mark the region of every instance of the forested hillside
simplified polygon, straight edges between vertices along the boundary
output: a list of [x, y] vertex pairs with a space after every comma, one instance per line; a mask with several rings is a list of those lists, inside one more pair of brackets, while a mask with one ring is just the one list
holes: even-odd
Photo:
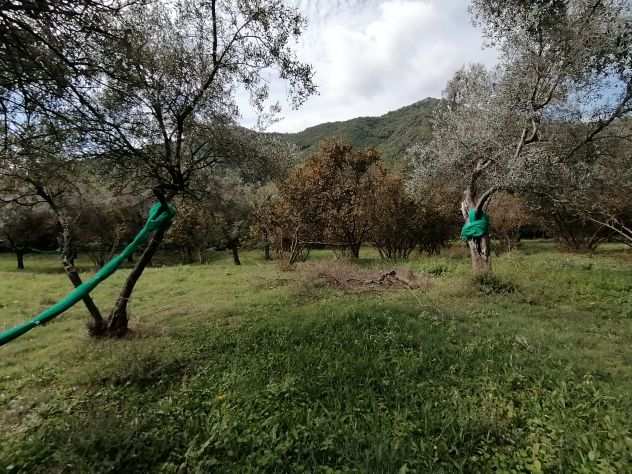
[[431, 133], [431, 115], [439, 100], [434, 98], [428, 98], [378, 117], [360, 117], [346, 121], [323, 123], [307, 129], [298, 133], [280, 134], [292, 143], [296, 144], [305, 155], [317, 150], [321, 140], [332, 137], [339, 137], [359, 148], [375, 147], [382, 152], [385, 161], [398, 160], [410, 146], [418, 142], [429, 140]]

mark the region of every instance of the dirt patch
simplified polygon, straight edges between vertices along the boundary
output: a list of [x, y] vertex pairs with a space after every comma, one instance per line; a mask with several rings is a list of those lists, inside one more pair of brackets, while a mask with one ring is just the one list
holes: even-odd
[[270, 290], [287, 286], [291, 281], [290, 279], [280, 278], [274, 279], [266, 280], [262, 282], [255, 284], [255, 288], [258, 290], [263, 290], [270, 289]]
[[301, 264], [298, 268], [303, 282], [309, 286], [336, 288], [345, 291], [353, 292], [410, 289], [428, 289], [431, 285], [431, 280], [429, 276], [415, 272], [407, 268], [364, 268], [349, 262], [331, 262], [313, 262]]

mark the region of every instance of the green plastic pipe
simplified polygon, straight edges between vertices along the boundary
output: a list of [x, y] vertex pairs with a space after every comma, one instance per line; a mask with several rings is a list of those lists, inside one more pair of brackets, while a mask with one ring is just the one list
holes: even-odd
[[0, 347], [40, 325], [48, 322], [66, 311], [80, 301], [102, 282], [114, 273], [127, 258], [133, 254], [149, 237], [155, 231], [168, 227], [176, 213], [175, 208], [169, 205], [165, 207], [160, 203], [156, 203], [150, 209], [148, 218], [144, 226], [129, 245], [118, 255], [113, 258], [92, 277], [77, 287], [62, 299], [36, 316], [32, 320], [0, 333]]

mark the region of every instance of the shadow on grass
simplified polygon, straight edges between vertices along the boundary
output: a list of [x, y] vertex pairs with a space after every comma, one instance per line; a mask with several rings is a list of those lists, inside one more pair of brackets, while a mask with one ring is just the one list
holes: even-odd
[[298, 308], [284, 319], [258, 320], [220, 331], [215, 327], [200, 327], [185, 334], [168, 350], [122, 354], [91, 392], [79, 397], [72, 410], [52, 411], [38, 429], [14, 440], [2, 453], [2, 459], [25, 471], [126, 472], [299, 472], [354, 470], [362, 472], [402, 472], [403, 467], [416, 472], [486, 472], [506, 468], [537, 472], [536, 467], [570, 472], [588, 466], [587, 449], [595, 449], [610, 467], [626, 466], [630, 455], [624, 441], [627, 431], [620, 401], [602, 396], [589, 378], [584, 378], [541, 353], [532, 352], [516, 339], [457, 330], [460, 323], [394, 304], [360, 303], [338, 308], [326, 305]]

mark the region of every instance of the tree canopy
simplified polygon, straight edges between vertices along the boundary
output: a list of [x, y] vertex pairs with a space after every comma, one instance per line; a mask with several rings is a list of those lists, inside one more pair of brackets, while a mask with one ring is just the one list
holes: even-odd
[[[457, 72], [447, 85], [444, 105], [435, 116], [432, 142], [417, 149], [416, 173], [418, 177], [447, 176], [459, 183], [464, 192], [462, 206], [464, 219], [468, 219], [469, 208], [481, 213], [492, 196], [499, 190], [528, 193], [549, 182], [564, 167], [573, 172], [581, 169], [580, 162], [589, 162], [604, 155], [601, 150], [626, 137], [619, 123], [632, 111], [632, 58], [629, 47], [632, 24], [630, 3], [621, 0], [598, 1], [579, 0], [535, 2], [475, 0], [471, 8], [474, 19], [481, 25], [487, 37], [501, 52], [501, 63], [491, 71], [480, 65], [472, 65]], [[489, 251], [487, 242], [485, 238], [470, 240], [474, 267], [479, 270], [489, 270]]]

